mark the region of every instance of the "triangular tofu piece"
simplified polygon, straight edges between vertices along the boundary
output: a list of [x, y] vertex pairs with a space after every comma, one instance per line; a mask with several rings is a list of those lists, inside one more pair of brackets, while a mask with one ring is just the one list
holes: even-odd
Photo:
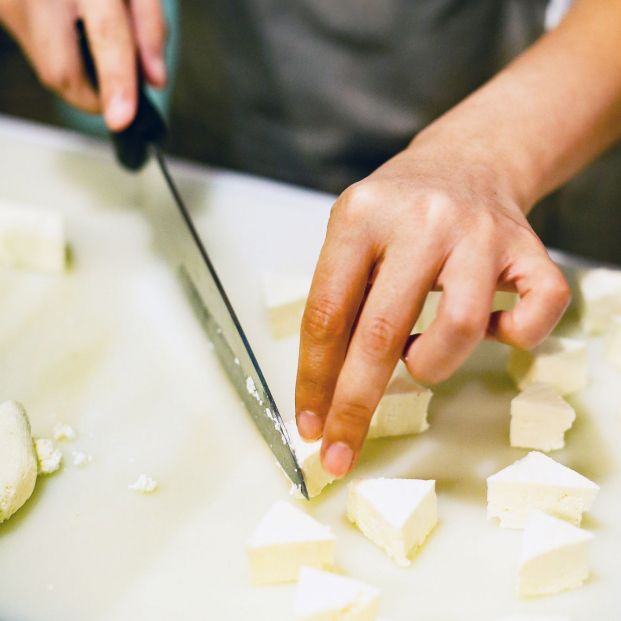
[[353, 579], [331, 573], [305, 567], [300, 570], [300, 580], [297, 590], [295, 606], [295, 617], [297, 621], [376, 621], [379, 605], [379, 591], [375, 588]]
[[283, 338], [294, 335], [299, 331], [302, 315], [310, 287], [311, 280], [307, 277], [295, 276], [266, 272], [261, 277], [263, 293], [263, 300], [268, 313], [272, 334], [276, 338]]
[[410, 564], [409, 555], [423, 543], [437, 522], [437, 499], [435, 491], [435, 481], [429, 480], [376, 478], [358, 481], [350, 484], [347, 503], [347, 514], [349, 519], [357, 525], [364, 535], [385, 551], [398, 565], [406, 566]]
[[599, 490], [599, 486], [582, 475], [539, 452], [533, 451], [523, 458], [493, 475], [487, 478], [487, 519], [498, 518], [502, 527], [513, 528], [524, 528], [529, 513], [534, 510], [540, 510], [568, 521], [576, 525], [580, 524], [583, 512], [588, 511], [592, 505]]
[[372, 417], [367, 437], [371, 439], [376, 438], [416, 434], [426, 431], [429, 427], [427, 418], [428, 414], [428, 407], [433, 394], [431, 390], [417, 383], [409, 374], [403, 364], [399, 364], [395, 371], [377, 408]]
[[565, 432], [571, 428], [576, 416], [575, 412], [571, 405], [562, 398], [551, 385], [540, 383], [536, 383], [528, 386], [511, 401], [510, 444], [514, 447], [537, 449], [545, 452], [563, 448], [565, 444], [564, 437]]
[[[324, 488], [335, 480], [335, 477], [326, 471], [321, 463], [320, 453], [321, 449], [322, 441], [307, 442], [303, 440], [299, 434], [295, 421], [292, 421], [285, 424], [295, 454], [299, 465], [303, 472], [308, 494], [310, 498], [316, 497]], [[292, 486], [292, 493], [300, 498], [301, 494], [296, 486]]]
[[528, 518], [523, 538], [519, 572], [519, 590], [522, 595], [530, 596], [550, 594], [581, 586], [589, 576], [589, 548], [593, 535], [564, 521], [540, 511], [532, 511]]
[[335, 543], [336, 539], [332, 531], [292, 504], [279, 500], [271, 508], [258, 525], [247, 546], [252, 581], [256, 584], [265, 584], [297, 580], [300, 567], [307, 566], [322, 568], [330, 568], [334, 567]]

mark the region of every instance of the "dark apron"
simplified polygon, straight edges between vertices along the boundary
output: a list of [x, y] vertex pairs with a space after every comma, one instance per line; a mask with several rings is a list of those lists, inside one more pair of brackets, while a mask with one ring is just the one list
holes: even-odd
[[[183, 48], [172, 114], [172, 150], [207, 162], [336, 193], [365, 176], [405, 146], [418, 131], [482, 84], [542, 34], [547, 0], [206, 0], [181, 3]], [[619, 156], [609, 167], [601, 163], [548, 201], [547, 210], [537, 209], [534, 218], [545, 241], [594, 255], [591, 245], [597, 220], [590, 208], [594, 192], [613, 212], [619, 209]], [[597, 249], [601, 258], [621, 257], [621, 244], [598, 235]], [[618, 230], [619, 215], [606, 230]]]

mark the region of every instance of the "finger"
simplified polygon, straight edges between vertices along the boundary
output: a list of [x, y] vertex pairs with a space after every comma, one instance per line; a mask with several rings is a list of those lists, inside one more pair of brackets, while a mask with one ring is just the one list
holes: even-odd
[[336, 387], [331, 407], [326, 420], [323, 437], [322, 458], [323, 467], [336, 477], [344, 476], [351, 469], [359, 454], [366, 436], [371, 418], [399, 359], [407, 338], [424, 302], [427, 293], [436, 275], [436, 266], [430, 265], [424, 273], [416, 275], [414, 266], [425, 265], [422, 261], [403, 256], [388, 254], [385, 259], [362, 310], [358, 324], [351, 341]]
[[369, 243], [337, 225], [329, 228], [317, 265], [301, 326], [299, 359], [296, 386], [296, 419], [301, 436], [308, 440], [318, 439], [322, 434], [324, 421], [330, 406], [337, 378], [347, 350], [350, 335], [373, 265], [374, 257]]
[[409, 348], [405, 353], [404, 360], [411, 375], [420, 382], [428, 384], [436, 383], [447, 378], [463, 363], [485, 334], [490, 315], [497, 276], [496, 266], [488, 253], [477, 247], [473, 255], [472, 249], [464, 249], [463, 251], [457, 250], [447, 260], [439, 280], [442, 284], [443, 291], [437, 315], [429, 327]]
[[82, 17], [84, 21], [96, 67], [105, 122], [112, 131], [119, 131], [126, 128], [134, 117], [137, 103], [136, 54], [131, 31], [128, 11], [123, 0], [108, 0], [104, 2], [96, 2], [88, 4], [88, 11], [83, 11]]
[[520, 298], [514, 309], [494, 313], [488, 327], [488, 334], [502, 342], [523, 349], [530, 349], [540, 343], [554, 328], [570, 303], [571, 293], [567, 282], [558, 268], [546, 254], [526, 256], [519, 260], [507, 275], [507, 279], [515, 285]]
[[148, 82], [153, 86], [160, 88], [164, 87], [166, 83], [166, 69], [164, 53], [166, 38], [166, 23], [161, 0], [130, 0], [130, 9], [133, 31], [137, 43], [141, 64]]

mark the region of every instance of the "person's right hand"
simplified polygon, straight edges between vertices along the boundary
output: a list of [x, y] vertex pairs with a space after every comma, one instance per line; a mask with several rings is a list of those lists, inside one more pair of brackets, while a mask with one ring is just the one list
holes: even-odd
[[[92, 113], [103, 112], [106, 123], [111, 130], [118, 131], [125, 128], [135, 116], [137, 98], [136, 77], [137, 57], [148, 83], [155, 87], [163, 87], [166, 81], [164, 50], [166, 35], [166, 25], [160, 0], [12, 0], [0, 0], [0, 21], [16, 38], [42, 82], [72, 105]], [[89, 85], [80, 55], [75, 25], [79, 18], [84, 22], [98, 74], [99, 94]]]

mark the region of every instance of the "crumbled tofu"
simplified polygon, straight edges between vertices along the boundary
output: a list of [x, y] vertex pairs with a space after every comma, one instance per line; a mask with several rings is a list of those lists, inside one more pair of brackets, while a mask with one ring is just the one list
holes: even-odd
[[70, 441], [76, 439], [76, 434], [74, 430], [70, 425], [66, 424], [59, 424], [54, 428], [53, 437], [55, 441]]
[[501, 527], [512, 528], [524, 528], [529, 513], [534, 510], [543, 511], [577, 525], [581, 522], [582, 514], [590, 509], [599, 490], [599, 486], [582, 475], [539, 452], [534, 451], [487, 479], [487, 519], [499, 518]]
[[586, 581], [590, 573], [589, 552], [593, 535], [564, 521], [540, 511], [533, 511], [528, 518], [524, 532], [518, 577], [520, 594], [524, 596], [548, 595], [579, 587]]
[[146, 494], [150, 494], [155, 492], [159, 488], [157, 481], [145, 474], [140, 474], [136, 481], [127, 488], [138, 493]]
[[379, 605], [379, 591], [375, 588], [353, 579], [343, 576], [311, 568], [304, 567], [300, 571], [300, 579], [296, 594], [295, 607], [295, 621], [376, 621]]
[[422, 433], [429, 428], [427, 417], [429, 404], [433, 394], [431, 390], [422, 386], [411, 378], [404, 366], [400, 364], [394, 374], [372, 418], [368, 433], [369, 439]]
[[39, 473], [47, 475], [54, 473], [59, 470], [62, 463], [62, 455], [61, 451], [57, 449], [51, 439], [41, 438], [35, 440], [35, 447], [37, 456]]
[[511, 401], [510, 444], [515, 447], [535, 449], [547, 452], [563, 448], [565, 444], [564, 435], [572, 426], [576, 416], [574, 409], [556, 391], [551, 385], [536, 383], [528, 386]]
[[407, 479], [394, 479], [378, 478], [359, 481], [350, 484], [347, 505], [347, 517], [358, 526], [365, 536], [381, 548], [399, 565], [406, 566], [410, 564], [409, 557], [415, 549], [421, 546], [437, 522], [437, 500], [435, 490], [435, 481]]
[[14, 401], [5, 401], [0, 406], [0, 523], [10, 518], [17, 510], [21, 508], [30, 497], [35, 487], [37, 475], [37, 462], [32, 438], [30, 424], [25, 409], [18, 403]]
[[[335, 480], [335, 477], [328, 473], [323, 467], [320, 460], [321, 440], [308, 443], [303, 440], [299, 434], [295, 421], [291, 421], [285, 425], [294, 451], [299, 464], [304, 476], [308, 494], [310, 498], [315, 497], [320, 494], [324, 488]], [[299, 495], [299, 490], [295, 488], [291, 490], [295, 495]]]
[[267, 584], [291, 581], [296, 581], [301, 567], [306, 566], [321, 569], [331, 569], [334, 564], [336, 538], [328, 527], [324, 526], [300, 509], [287, 502], [279, 501], [274, 504], [259, 524], [247, 546], [247, 550], [252, 581], [256, 584]]
[[74, 450], [72, 453], [72, 462], [74, 466], [81, 467], [86, 465], [92, 462], [92, 456], [82, 451]]
[[0, 265], [5, 267], [29, 269], [46, 272], [61, 272], [65, 269], [66, 253], [64, 227], [61, 215], [50, 210], [44, 209], [35, 209], [31, 207], [2, 204], [0, 208]]
[[264, 273], [262, 276], [263, 298], [268, 313], [272, 334], [276, 338], [283, 338], [297, 334], [300, 328], [301, 320], [310, 287], [310, 279], [306, 277], [297, 277], [272, 273]]
[[603, 332], [607, 329], [611, 317], [616, 314], [621, 314], [621, 271], [599, 268], [598, 269], [586, 270], [578, 274], [578, 301], [582, 327], [587, 334], [594, 334]]
[[542, 344], [530, 351], [514, 349], [510, 353], [508, 371], [520, 389], [524, 389], [528, 385], [534, 383], [543, 383], [551, 385], [562, 395], [573, 393], [584, 388], [587, 383], [587, 352], [585, 343], [574, 339], [550, 337]]

